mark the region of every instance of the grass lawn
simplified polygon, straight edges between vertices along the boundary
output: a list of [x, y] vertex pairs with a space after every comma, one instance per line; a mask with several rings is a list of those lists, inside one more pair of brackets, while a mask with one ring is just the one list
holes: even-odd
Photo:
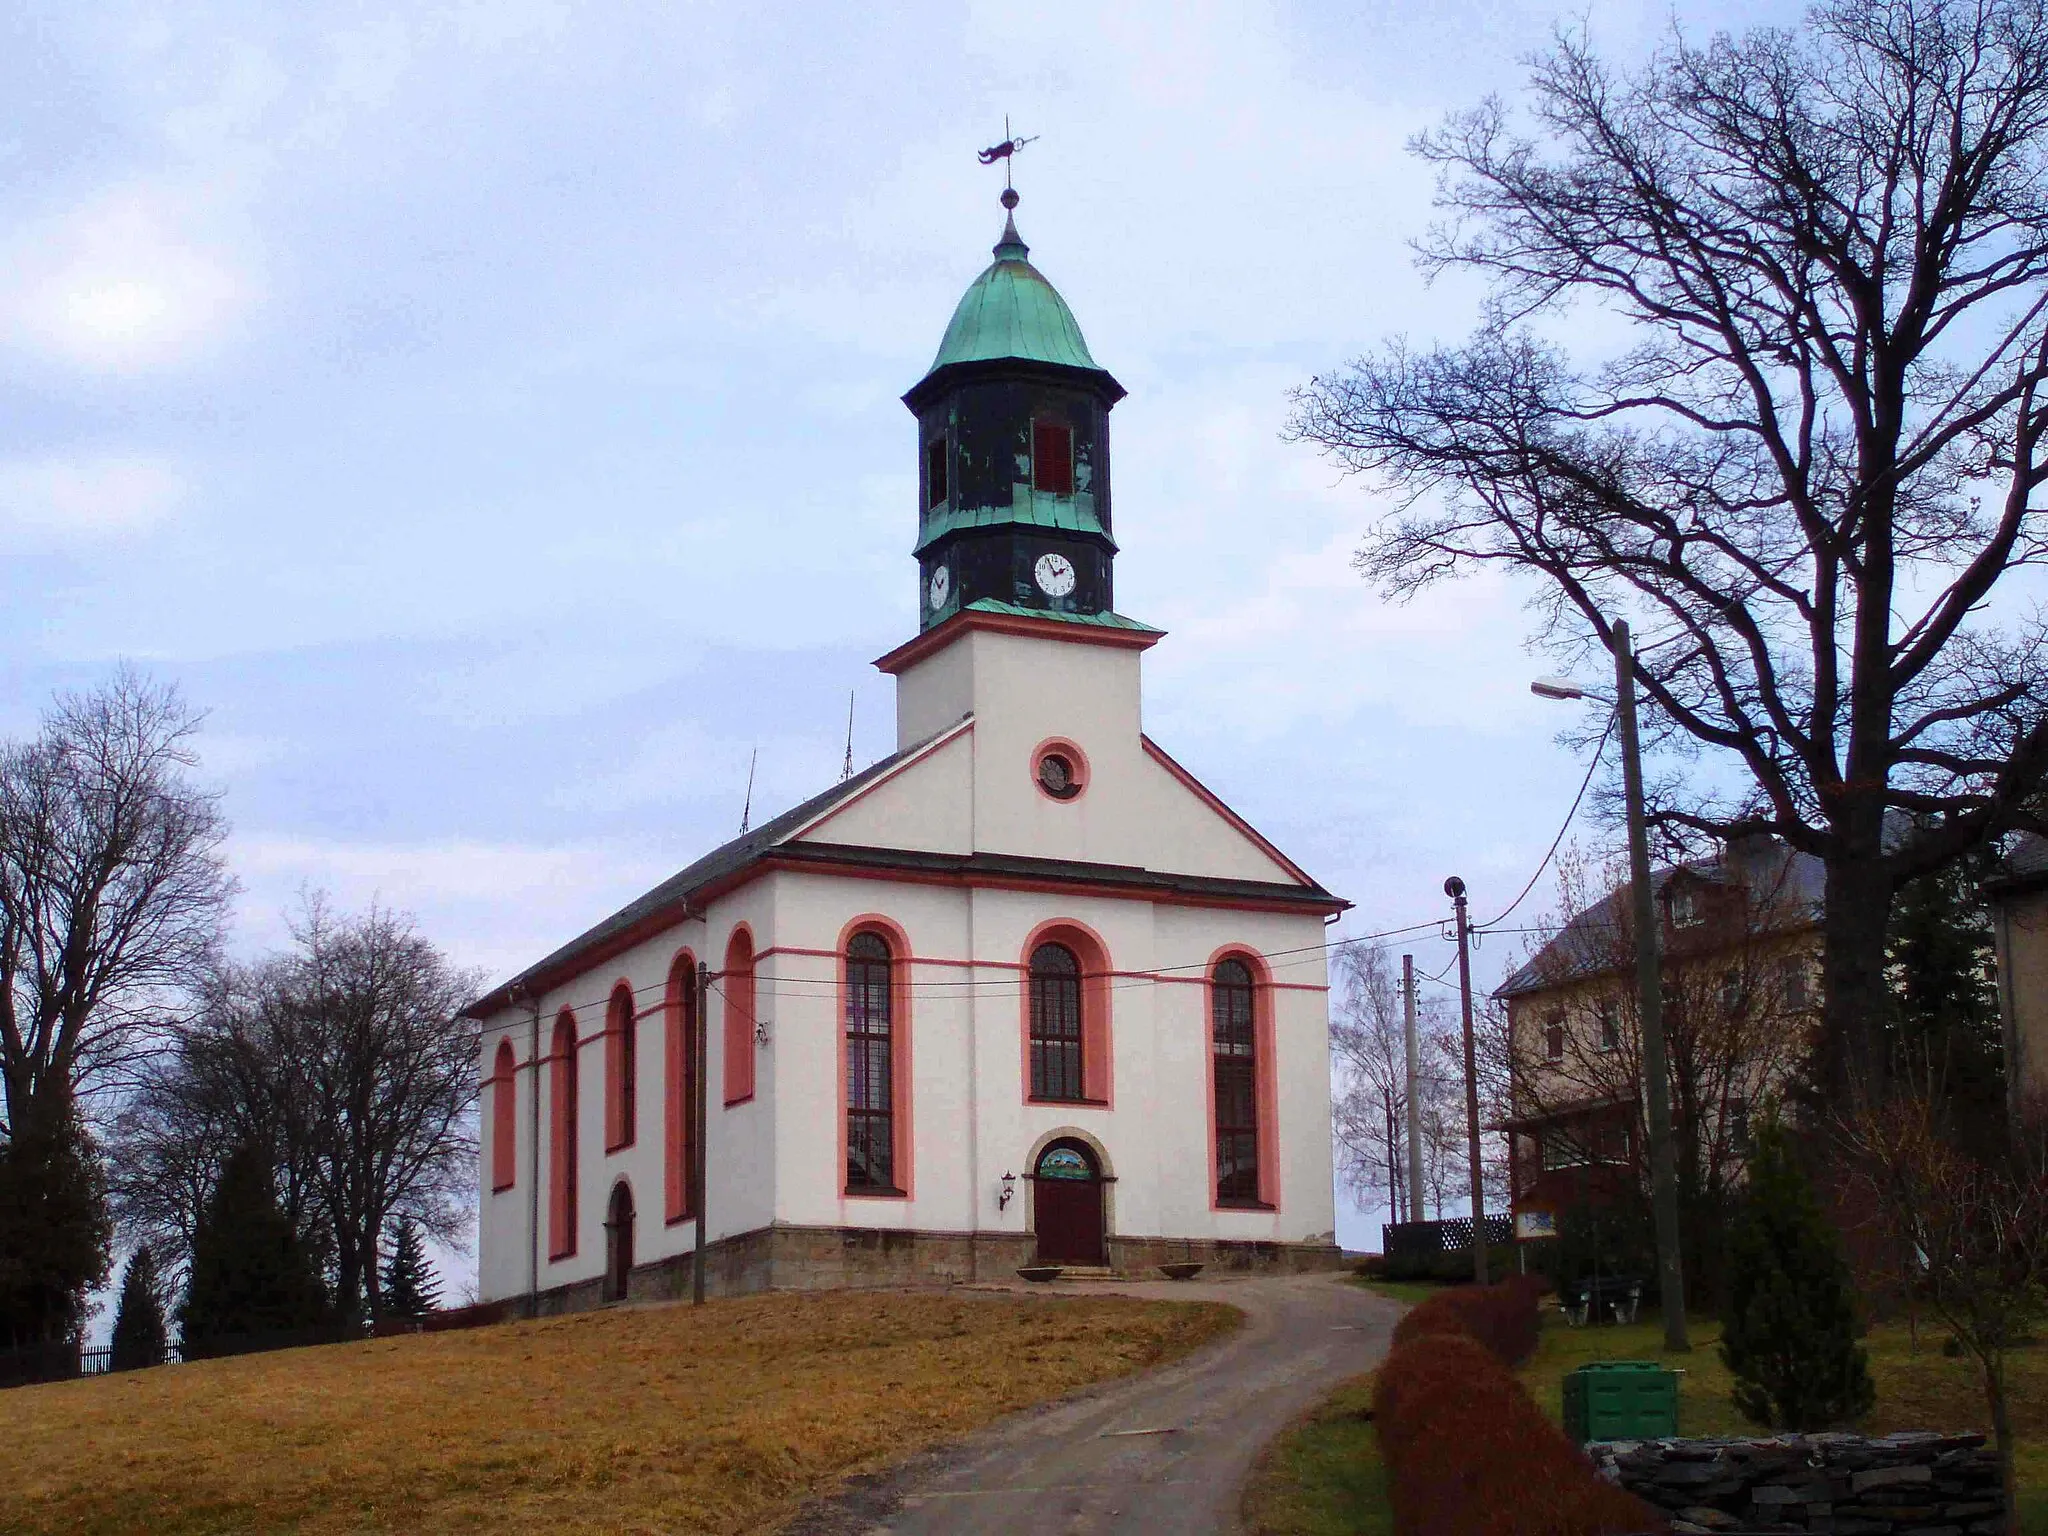
[[[1244, 1525], [1253, 1536], [1320, 1536], [1342, 1532], [1376, 1536], [1391, 1531], [1376, 1440], [1370, 1421], [1371, 1376], [1348, 1382], [1276, 1440], [1260, 1460], [1246, 1489]], [[1988, 1422], [1974, 1374], [1966, 1361], [1942, 1355], [1939, 1335], [1923, 1329], [1916, 1349], [1909, 1328], [1895, 1323], [1875, 1328], [1866, 1340], [1879, 1399], [1865, 1430], [1874, 1433], [1910, 1428], [1981, 1428]], [[1630, 1326], [1571, 1329], [1549, 1305], [1537, 1353], [1519, 1375], [1541, 1407], [1560, 1420], [1562, 1377], [1579, 1364], [1600, 1359], [1663, 1359], [1661, 1318], [1653, 1314]], [[2010, 1391], [2019, 1451], [2023, 1515], [2028, 1536], [2048, 1536], [2048, 1346], [2015, 1352]], [[1691, 1354], [1667, 1359], [1682, 1371], [1679, 1428], [1687, 1436], [1753, 1433], [1730, 1402], [1731, 1379], [1718, 1358], [1719, 1322], [1710, 1319], [1694, 1319]], [[1405, 1303], [1420, 1300], [1438, 1287], [1361, 1281], [1367, 1288]]]
[[[1543, 1410], [1561, 1421], [1561, 1378], [1578, 1364], [1601, 1359], [1660, 1360], [1685, 1372], [1680, 1387], [1679, 1432], [1688, 1435], [1747, 1434], [1755, 1431], [1735, 1410], [1730, 1399], [1731, 1379], [1718, 1356], [1719, 1322], [1695, 1318], [1690, 1331], [1693, 1348], [1687, 1356], [1663, 1355], [1661, 1317], [1650, 1313], [1634, 1325], [1576, 1329], [1567, 1327], [1553, 1305], [1546, 1310], [1539, 1350], [1519, 1375]], [[1985, 1429], [1989, 1422], [1975, 1374], [1967, 1361], [1941, 1354], [1941, 1334], [1922, 1328], [1917, 1349], [1905, 1324], [1887, 1324], [1872, 1329], [1865, 1342], [1878, 1395], [1874, 1411], [1861, 1428], [1873, 1434], [1903, 1429]], [[2048, 1536], [2048, 1348], [2029, 1348], [2014, 1352], [2009, 1392], [2016, 1436], [2023, 1512], [2029, 1536]]]
[[1238, 1325], [1236, 1310], [1211, 1304], [875, 1292], [763, 1296], [688, 1306], [618, 1309], [472, 1330], [250, 1356], [0, 1392], [0, 1526], [17, 1533], [381, 1532], [735, 1532], [759, 1528], [842, 1479], [960, 1435], [1011, 1410], [1176, 1357]]
[[1250, 1536], [1391, 1536], [1392, 1526], [1375, 1434], [1369, 1418], [1374, 1378], [1369, 1372], [1348, 1382], [1282, 1433], [1262, 1455], [1249, 1476], [1241, 1508], [1242, 1526]]

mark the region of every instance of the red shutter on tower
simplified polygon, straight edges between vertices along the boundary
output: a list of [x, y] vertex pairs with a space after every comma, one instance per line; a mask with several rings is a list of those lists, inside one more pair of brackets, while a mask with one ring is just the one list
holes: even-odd
[[1074, 487], [1072, 429], [1064, 423], [1040, 419], [1034, 422], [1033, 460], [1035, 489], [1061, 496], [1073, 495]]

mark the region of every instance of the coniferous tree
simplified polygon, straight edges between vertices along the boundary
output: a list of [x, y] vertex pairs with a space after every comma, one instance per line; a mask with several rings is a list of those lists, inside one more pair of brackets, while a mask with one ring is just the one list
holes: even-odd
[[1893, 902], [1887, 948], [1892, 1000], [1889, 1028], [1895, 1073], [1927, 1096], [1948, 1130], [1979, 1154], [1993, 1149], [1984, 1139], [2002, 1131], [2006, 1115], [2006, 1086], [1990, 919], [1976, 888], [1984, 870], [1971, 860], [1902, 885]]
[[1857, 1341], [1857, 1321], [1848, 1267], [1837, 1234], [1827, 1220], [1783, 1127], [1771, 1120], [1759, 1131], [1748, 1167], [1747, 1187], [1727, 1237], [1728, 1300], [1720, 1352], [1736, 1381], [1733, 1398], [1738, 1409], [1753, 1422], [1771, 1429], [1813, 1431], [1855, 1421], [1869, 1411], [1875, 1396], [1864, 1350]]
[[257, 1143], [244, 1143], [229, 1156], [194, 1235], [190, 1273], [180, 1319], [187, 1348], [218, 1338], [297, 1331], [318, 1326], [330, 1321], [329, 1299], [316, 1261], [278, 1204], [271, 1159]]
[[426, 1253], [420, 1228], [409, 1217], [401, 1216], [397, 1224], [392, 1248], [383, 1269], [380, 1303], [383, 1317], [415, 1319], [439, 1307], [439, 1284]]
[[162, 1283], [153, 1250], [146, 1244], [136, 1248], [125, 1270], [111, 1342], [110, 1368], [117, 1371], [151, 1367], [165, 1362], [168, 1338]]
[[29, 1113], [16, 1116], [11, 1138], [0, 1142], [0, 1348], [62, 1342], [77, 1336], [87, 1315], [88, 1295], [107, 1275], [111, 1232], [103, 1172], [97, 1149], [68, 1098], [52, 1091]]

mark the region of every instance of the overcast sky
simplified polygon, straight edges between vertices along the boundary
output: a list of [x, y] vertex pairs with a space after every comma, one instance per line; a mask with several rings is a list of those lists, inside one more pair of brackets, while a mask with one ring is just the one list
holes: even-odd
[[[0, 12], [0, 734], [30, 731], [43, 700], [133, 657], [210, 712], [202, 750], [233, 821], [241, 948], [273, 944], [302, 884], [406, 909], [459, 961], [502, 976], [737, 831], [749, 752], [759, 748], [758, 812], [774, 812], [836, 778], [851, 687], [860, 762], [893, 748], [892, 685], [868, 664], [916, 630], [914, 422], [900, 404], [1001, 227], [1000, 174], [975, 163], [1005, 118], [1038, 138], [1017, 161], [1020, 230], [1128, 397], [1115, 411], [1120, 610], [1171, 632], [1146, 659], [1148, 731], [1327, 885], [1357, 903], [1347, 934], [1436, 917], [1445, 874], [1463, 874], [1482, 919], [1510, 900], [1543, 856], [1585, 768], [1554, 739], [1567, 711], [1530, 698], [1526, 591], [1468, 580], [1407, 608], [1384, 605], [1348, 565], [1374, 504], [1282, 433], [1289, 389], [1394, 335], [1453, 338], [1473, 323], [1475, 289], [1420, 282], [1405, 245], [1430, 219], [1431, 177], [1403, 145], [1448, 110], [1517, 85], [1561, 13], [1555, 3], [1349, 6], [970, 4], [912, 7], [566, 4], [17, 4]], [[1670, 22], [1664, 5], [1596, 3], [1581, 14], [1615, 57], [1639, 56]], [[1680, 7], [1694, 31], [1793, 13]], [[1485, 982], [1514, 956], [1500, 939], [1478, 957]], [[1431, 971], [1451, 952], [1426, 933], [1412, 947]], [[1377, 1230], [1351, 1212], [1340, 1234], [1355, 1245]]]

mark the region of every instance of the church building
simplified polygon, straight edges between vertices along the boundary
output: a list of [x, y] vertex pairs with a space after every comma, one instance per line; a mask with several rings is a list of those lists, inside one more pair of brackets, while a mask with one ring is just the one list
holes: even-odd
[[1068, 306], [1029, 260], [1011, 214], [989, 265], [961, 297], [930, 370], [903, 398], [916, 422], [918, 634], [875, 663], [896, 681], [897, 751], [700, 859], [475, 1002], [481, 1046], [480, 1287], [484, 1301], [528, 1299], [541, 1311], [689, 1291], [699, 1242], [709, 1292], [999, 1277], [1032, 1263], [1136, 1273], [1167, 1261], [1300, 1268], [1336, 1262], [1325, 933], [1341, 902], [1225, 804], [1142, 730], [1141, 662], [1163, 633], [1116, 612], [1109, 414], [1126, 391], [1094, 359]]

